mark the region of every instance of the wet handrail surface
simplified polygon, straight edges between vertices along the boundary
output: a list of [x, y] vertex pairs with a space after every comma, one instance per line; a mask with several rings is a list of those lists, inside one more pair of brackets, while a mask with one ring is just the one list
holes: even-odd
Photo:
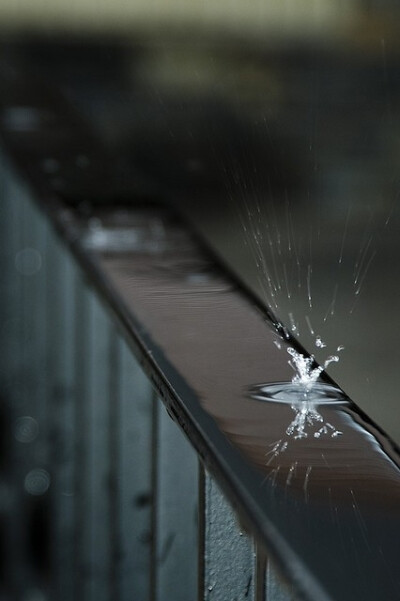
[[[393, 599], [400, 595], [400, 583], [397, 573], [400, 528], [397, 509], [400, 499], [399, 458], [393, 443], [347, 398], [340, 404], [317, 406], [323, 421], [318, 428], [330, 423], [341, 434], [333, 438], [329, 430], [316, 437], [319, 430], [311, 427], [306, 438], [295, 439], [286, 433], [294, 413], [290, 405], [260, 402], [252, 397], [251, 388], [264, 383], [286, 381], [292, 378], [285, 349], [292, 340], [281, 340], [266, 310], [264, 314], [253, 298], [200, 247], [195, 237], [166, 209], [135, 207], [119, 211], [84, 206], [80, 212], [67, 207], [62, 200], [66, 190], [58, 190], [41, 166], [49, 151], [49, 140], [10, 128], [10, 112], [2, 122], [3, 144], [23, 179], [31, 186], [32, 193], [77, 257], [86, 274], [122, 324], [122, 330], [163, 399], [172, 417], [178, 422], [210, 471], [215, 475], [251, 533], [271, 552], [298, 592], [306, 599]], [[68, 134], [53, 139], [50, 145], [68, 155]], [[27, 92], [23, 87], [10, 96], [11, 105], [20, 103]], [[69, 121], [61, 106], [59, 120]], [[136, 231], [137, 245], [129, 244]], [[79, 190], [79, 177], [72, 188]], [[79, 141], [79, 124], [74, 133]], [[127, 238], [126, 247], [117, 244]]]

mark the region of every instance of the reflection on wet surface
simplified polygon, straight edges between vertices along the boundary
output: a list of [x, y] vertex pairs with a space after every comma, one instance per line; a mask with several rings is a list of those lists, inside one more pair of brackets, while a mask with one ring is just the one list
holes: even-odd
[[[302, 387], [295, 381], [283, 383], [269, 384], [256, 386], [250, 389], [250, 396], [257, 400], [276, 403], [289, 403], [296, 416], [286, 429], [286, 435], [292, 436], [296, 439], [312, 436], [318, 438], [328, 434], [334, 438], [342, 434], [330, 422], [326, 422], [319, 411], [319, 406], [325, 404], [345, 404], [350, 402], [339, 389], [329, 384], [315, 382], [310, 389]], [[281, 441], [278, 441], [279, 449]], [[284, 442], [285, 447], [289, 444]]]
[[186, 236], [181, 253], [179, 227], [164, 214], [159, 216], [165, 246], [161, 252], [153, 253], [144, 239], [143, 246], [117, 253], [103, 248], [98, 255], [99, 266], [140, 324], [145, 334], [165, 356], [168, 362], [195, 394], [203, 410], [214, 419], [222, 433], [246, 460], [249, 470], [256, 470], [259, 485], [257, 502], [261, 505], [267, 519], [272, 521], [289, 544], [333, 597], [346, 600], [354, 597], [396, 599], [400, 594], [400, 581], [396, 564], [400, 548], [400, 485], [399, 458], [392, 445], [340, 390], [328, 386], [328, 380], [320, 380], [311, 398], [305, 400], [301, 392], [296, 396], [289, 383], [293, 373], [288, 363], [287, 346], [297, 346], [292, 340], [280, 339], [271, 321], [199, 248], [191, 238]]

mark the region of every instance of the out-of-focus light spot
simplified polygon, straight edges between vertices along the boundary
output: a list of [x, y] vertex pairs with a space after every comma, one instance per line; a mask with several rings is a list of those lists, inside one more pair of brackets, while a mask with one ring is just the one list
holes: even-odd
[[53, 158], [45, 158], [42, 162], [42, 169], [45, 173], [52, 174], [56, 173], [59, 169], [60, 165], [59, 161]]
[[23, 416], [18, 419], [15, 423], [14, 430], [14, 435], [17, 441], [23, 443], [30, 443], [36, 439], [39, 431], [39, 426], [36, 420], [29, 416]]
[[36, 249], [30, 248], [25, 248], [16, 253], [15, 259], [15, 266], [18, 272], [24, 275], [30, 276], [35, 274], [41, 269], [42, 263], [42, 258], [40, 253]]
[[25, 478], [24, 485], [25, 490], [30, 494], [36, 496], [40, 496], [44, 494], [48, 491], [50, 484], [50, 477], [49, 473], [45, 470], [41, 468], [35, 468], [28, 473]]

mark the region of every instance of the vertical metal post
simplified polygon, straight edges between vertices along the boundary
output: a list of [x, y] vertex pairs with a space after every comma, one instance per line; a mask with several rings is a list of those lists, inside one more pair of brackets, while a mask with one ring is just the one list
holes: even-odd
[[154, 576], [153, 587], [153, 601], [195, 601], [197, 594], [198, 500], [198, 464], [196, 455], [187, 440], [168, 415], [159, 400], [157, 407], [158, 418], [156, 421], [157, 437], [155, 444], [155, 484], [156, 496], [154, 500], [154, 539], [153, 572]]
[[265, 553], [261, 547], [257, 547], [257, 556], [256, 601], [296, 601], [296, 598], [290, 587], [280, 576], [270, 558]]
[[47, 492], [48, 484], [48, 473], [40, 468], [41, 457], [38, 448], [39, 425], [35, 415], [34, 393], [30, 396], [23, 366], [28, 359], [26, 348], [28, 313], [27, 309], [29, 301], [34, 305], [36, 300], [30, 299], [24, 290], [29, 288], [29, 278], [37, 272], [30, 269], [28, 255], [24, 251], [27, 246], [26, 231], [23, 225], [23, 214], [30, 202], [27, 190], [20, 184], [4, 161], [3, 166], [3, 205], [5, 221], [5, 245], [3, 257], [5, 271], [2, 275], [7, 278], [4, 294], [2, 339], [3, 351], [2, 393], [7, 398], [9, 410], [10, 425], [7, 468], [10, 506], [6, 522], [7, 552], [7, 565], [6, 570], [9, 589], [16, 598], [41, 585], [39, 577], [41, 552], [32, 560], [32, 550], [35, 540], [34, 524], [38, 522], [41, 502], [38, 497]]
[[86, 553], [83, 551], [87, 529], [86, 516], [87, 509], [85, 496], [87, 483], [89, 477], [88, 458], [88, 441], [87, 432], [89, 417], [88, 406], [89, 384], [88, 370], [89, 336], [88, 320], [89, 312], [89, 294], [81, 273], [77, 271], [74, 284], [75, 305], [74, 340], [74, 373], [75, 387], [74, 410], [74, 494], [75, 498], [74, 511], [74, 550], [73, 581], [74, 585], [73, 600], [80, 601], [84, 599], [84, 587], [86, 583], [88, 570]]
[[47, 350], [46, 373], [48, 385], [49, 431], [51, 443], [49, 457], [51, 480], [51, 570], [52, 576], [51, 593], [58, 601], [69, 601], [73, 599], [73, 588], [74, 542], [73, 532], [75, 503], [74, 478], [75, 411], [75, 381], [74, 364], [75, 350], [73, 325], [76, 319], [74, 285], [77, 274], [71, 258], [54, 234], [49, 232], [47, 258]]
[[34, 205], [33, 199], [23, 195], [21, 212], [23, 244], [16, 256], [16, 266], [22, 277], [22, 313], [23, 335], [22, 375], [24, 384], [22, 402], [24, 415], [27, 411], [36, 420], [39, 426], [39, 435], [35, 444], [35, 461], [44, 467], [47, 461], [47, 395], [45, 367], [46, 369], [47, 325], [46, 284], [46, 253], [48, 226], [43, 217]]
[[85, 472], [79, 473], [79, 456], [77, 460], [77, 479], [82, 478], [79, 486], [82, 497], [80, 525], [82, 529], [82, 572], [83, 598], [92, 601], [108, 601], [110, 597], [110, 456], [109, 440], [110, 380], [110, 355], [111, 325], [109, 319], [99, 301], [91, 290], [86, 290], [85, 299], [87, 304], [85, 315], [87, 322], [87, 354], [85, 363], [86, 367], [86, 397], [76, 399], [78, 403], [86, 404], [84, 419], [77, 426], [81, 443], [79, 447], [86, 456]]
[[28, 560], [33, 572], [33, 581], [36, 589], [43, 592], [47, 589], [50, 557], [49, 543], [50, 529], [49, 501], [51, 484], [48, 462], [48, 419], [46, 362], [47, 334], [46, 260], [48, 225], [34, 204], [34, 200], [26, 193], [23, 198], [22, 217], [23, 246], [16, 257], [16, 266], [22, 277], [22, 320], [23, 328], [21, 376], [24, 385], [21, 397], [22, 403], [17, 410], [16, 433], [18, 442], [25, 448], [23, 463], [25, 469], [24, 480], [24, 493], [26, 501]]
[[115, 423], [117, 427], [115, 443], [117, 447], [117, 473], [113, 475], [118, 478], [117, 497], [118, 508], [116, 525], [119, 544], [120, 561], [118, 567], [117, 576], [119, 583], [119, 593], [122, 601], [130, 601], [136, 599], [148, 601], [150, 594], [151, 518], [152, 494], [151, 486], [152, 482], [152, 416], [154, 395], [150, 382], [138, 364], [124, 340], [119, 339], [118, 344], [119, 378], [119, 409]]
[[202, 498], [202, 506], [200, 528], [202, 543], [199, 548], [201, 555], [200, 560], [202, 576], [200, 599], [204, 601], [245, 601], [254, 599], [255, 583], [256, 560], [252, 542], [239, 527], [235, 514], [216, 483], [208, 473], [204, 472], [201, 478]]
[[295, 597], [290, 588], [281, 578], [277, 572], [271, 560], [267, 559], [265, 578], [265, 601], [295, 601]]
[[18, 398], [18, 372], [20, 365], [20, 351], [21, 341], [20, 330], [21, 312], [20, 308], [21, 298], [21, 275], [16, 268], [15, 259], [22, 246], [21, 237], [21, 196], [18, 192], [18, 188], [14, 181], [7, 162], [3, 155], [0, 155], [2, 170], [1, 193], [1, 238], [0, 242], [2, 250], [1, 299], [1, 326], [0, 330], [2, 349], [2, 357], [0, 379], [3, 394], [10, 403]]

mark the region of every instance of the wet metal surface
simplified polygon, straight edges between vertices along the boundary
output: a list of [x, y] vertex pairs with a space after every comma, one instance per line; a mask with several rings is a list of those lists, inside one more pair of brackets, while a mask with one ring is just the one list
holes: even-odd
[[[140, 335], [150, 357], [164, 357], [164, 372], [161, 376], [185, 403], [185, 390], [190, 389], [194, 394], [191, 406], [184, 407], [191, 421], [193, 408], [198, 418], [211, 417], [218, 427], [215, 440], [224, 440], [240, 454], [239, 464], [227, 466], [239, 479], [249, 478], [248, 492], [267, 523], [279, 532], [278, 556], [281, 566], [290, 573], [299, 562], [304, 582], [297, 587], [312, 598], [327, 599], [394, 599], [400, 595], [400, 582], [397, 565], [400, 548], [400, 524], [398, 510], [400, 499], [399, 458], [389, 440], [362, 415], [351, 401], [316, 404], [320, 419], [307, 425], [302, 438], [287, 433], [294, 416], [293, 407], [288, 403], [261, 402], [253, 397], [250, 389], [259, 384], [290, 381], [292, 376], [285, 349], [288, 341], [281, 341], [281, 350], [274, 343], [279, 337], [268, 317], [212, 261], [166, 212], [156, 210], [147, 217], [157, 223], [164, 246], [155, 253], [144, 238], [143, 246], [118, 252], [104, 248], [95, 250], [86, 237], [87, 251], [97, 272], [112, 288], [127, 312], [140, 324]], [[291, 550], [294, 563], [286, 567], [279, 554], [281, 543]], [[107, 228], [107, 214], [96, 215], [98, 227]], [[143, 211], [138, 210], [138, 223], [143, 223]], [[135, 215], [132, 210], [130, 220], [134, 227]], [[272, 538], [266, 545], [276, 546]], [[213, 456], [210, 433], [208, 442]]]

